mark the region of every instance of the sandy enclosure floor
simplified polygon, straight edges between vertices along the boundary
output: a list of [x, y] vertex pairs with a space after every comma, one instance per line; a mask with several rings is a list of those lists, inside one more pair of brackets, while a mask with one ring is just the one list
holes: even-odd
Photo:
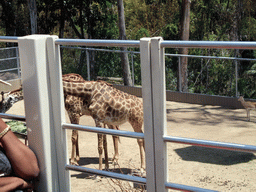
[[[168, 143], [168, 176], [169, 182], [182, 184], [221, 191], [256, 191], [256, 163], [255, 154], [206, 148], [180, 144]], [[251, 111], [251, 122], [246, 122], [246, 113], [244, 109], [228, 109], [217, 106], [210, 106], [196, 105], [173, 102], [167, 102], [167, 121], [168, 135], [227, 142], [256, 145], [256, 111]], [[134, 169], [140, 167], [140, 160], [139, 151], [136, 139], [121, 137], [119, 147], [120, 158], [118, 167], [110, 164], [110, 171], [121, 172], [128, 174]], [[120, 187], [109, 178], [103, 178], [99, 180], [90, 179], [89, 174], [71, 171], [71, 188], [73, 192], [92, 191], [121, 191]], [[80, 156], [81, 156], [80, 165], [92, 168], [98, 168], [97, 136], [95, 133], [79, 132], [79, 136]], [[13, 106], [7, 113], [11, 114], [24, 115], [24, 107], [23, 100]], [[94, 126], [93, 118], [83, 116], [79, 124]], [[111, 136], [108, 136], [108, 144], [109, 156], [113, 157], [113, 144]], [[67, 134], [69, 151], [69, 155], [71, 155], [71, 130], [67, 130]], [[133, 131], [130, 125], [127, 123], [121, 126], [121, 130]], [[122, 181], [122, 185], [129, 191], [133, 190], [128, 183]], [[68, 123], [68, 117], [66, 117]]]

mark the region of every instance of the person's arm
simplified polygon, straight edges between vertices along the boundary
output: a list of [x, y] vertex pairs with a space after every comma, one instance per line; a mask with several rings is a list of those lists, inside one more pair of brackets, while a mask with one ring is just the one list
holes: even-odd
[[12, 191], [16, 189], [33, 189], [33, 185], [32, 184], [27, 182], [20, 178], [16, 177], [0, 177], [0, 192], [7, 192]]
[[[10, 162], [12, 166], [13, 171], [16, 176], [20, 177], [25, 180], [30, 180], [36, 178], [39, 174], [39, 169], [37, 159], [33, 151], [19, 140], [12, 131], [8, 131], [0, 140], [1, 143]], [[0, 134], [7, 126], [4, 121], [0, 118]]]

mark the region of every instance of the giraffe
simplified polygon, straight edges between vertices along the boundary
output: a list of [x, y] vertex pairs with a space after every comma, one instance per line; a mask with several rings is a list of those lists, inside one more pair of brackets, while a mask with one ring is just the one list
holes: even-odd
[[[86, 101], [83, 98], [70, 95], [66, 94], [64, 94], [65, 102], [65, 108], [67, 111], [70, 120], [72, 124], [79, 124], [80, 117], [84, 115], [89, 115], [90, 117], [90, 113], [87, 107], [88, 105]], [[78, 139], [78, 131], [73, 129], [72, 134], [72, 143], [71, 164], [76, 165], [78, 165], [78, 162], [80, 158], [79, 156]], [[99, 150], [102, 150], [102, 146], [104, 148], [105, 160], [105, 165], [107, 169], [108, 167], [108, 155], [107, 148], [106, 135], [102, 135], [104, 136], [98, 134], [98, 138]], [[113, 163], [117, 165], [119, 157], [118, 148], [118, 143], [119, 137], [117, 136], [113, 136], [114, 148], [114, 152]], [[80, 75], [72, 73], [73, 74], [67, 74], [62, 76], [62, 78], [66, 80], [79, 81], [85, 81]], [[102, 156], [100, 156], [99, 161], [99, 169], [102, 170]], [[108, 124], [107, 126], [112, 129], [119, 129], [119, 127], [117, 126], [112, 125]], [[103, 146], [101, 145], [101, 141], [103, 138]]]
[[23, 100], [22, 88], [18, 88], [20, 89], [17, 89], [7, 93], [6, 97], [5, 99], [4, 95], [6, 93], [2, 92], [1, 91], [2, 99], [0, 103], [0, 113], [6, 113], [13, 105], [15, 103], [21, 100]]
[[[95, 121], [96, 127], [102, 127], [102, 124], [109, 124], [118, 126], [128, 121], [132, 126], [135, 132], [143, 132], [143, 105], [142, 101], [137, 97], [121, 91], [115, 88], [110, 84], [103, 81], [72, 81], [72, 79], [67, 79], [63, 78], [63, 83], [64, 95], [66, 94], [75, 96], [83, 98], [91, 115]], [[143, 139], [137, 139], [138, 144], [139, 146], [141, 162], [141, 171], [145, 171], [145, 153], [144, 155], [145, 148], [145, 144]], [[100, 154], [103, 152], [99, 150]]]
[[[84, 103], [82, 98], [77, 97], [69, 95], [65, 95], [65, 110], [66, 108], [71, 123], [75, 124], [79, 124], [80, 117], [84, 115], [91, 115], [86, 107], [86, 103]], [[10, 109], [13, 105], [15, 103], [21, 100], [23, 100], [23, 96], [22, 87], [19, 87], [21, 88], [12, 91], [7, 94], [6, 98], [4, 98], [4, 92], [0, 93], [2, 94], [2, 101], [0, 101], [0, 113], [4, 113]], [[71, 158], [70, 163], [73, 165], [78, 165], [78, 163], [80, 159], [79, 153], [78, 136], [78, 131], [73, 129], [71, 139], [72, 143], [71, 154]], [[116, 164], [118, 163], [119, 155], [118, 149], [118, 145], [119, 137], [117, 136], [113, 136], [114, 148], [114, 156], [112, 159], [113, 163]], [[108, 158], [106, 136], [103, 136], [104, 147], [105, 155], [105, 164], [107, 170], [109, 166], [108, 161]], [[80, 75], [76, 74], [71, 74], [68, 76], [74, 80], [80, 79], [78, 80], [84, 80]], [[118, 126], [110, 125], [108, 123], [108, 127], [112, 129], [119, 129], [119, 127]], [[102, 157], [100, 162], [99, 169], [102, 169]], [[65, 78], [69, 78], [66, 76], [62, 77]]]

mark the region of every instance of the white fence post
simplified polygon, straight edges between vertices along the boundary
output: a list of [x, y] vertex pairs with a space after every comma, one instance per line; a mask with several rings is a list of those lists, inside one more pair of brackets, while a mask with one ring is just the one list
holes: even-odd
[[166, 128], [166, 94], [165, 71], [165, 67], [164, 48], [161, 48], [161, 41], [164, 40], [160, 37], [156, 37], [151, 39], [151, 59], [152, 81], [152, 97], [153, 97], [152, 101], [153, 109], [154, 135], [155, 157], [155, 163], [156, 161], [155, 167], [156, 181], [157, 185], [156, 186], [156, 191], [162, 192], [168, 190], [164, 188], [167, 180], [167, 163], [166, 144], [163, 138], [167, 133]]
[[58, 162], [56, 166], [58, 170], [59, 184], [59, 192], [66, 192], [70, 191], [70, 176], [69, 171], [64, 169], [67, 163], [68, 165], [67, 140], [66, 129], [62, 129], [62, 123], [65, 122], [65, 112], [62, 79], [61, 61], [60, 54], [60, 46], [55, 44], [55, 40], [59, 38], [56, 36], [52, 36], [47, 38], [47, 52], [48, 60], [49, 74], [50, 84], [49, 88], [50, 94], [49, 93], [50, 100], [51, 106], [50, 104], [51, 118], [53, 122], [52, 130], [53, 128], [55, 132], [56, 151], [57, 155], [57, 162]]
[[147, 191], [167, 191], [165, 184], [167, 180], [167, 169], [166, 144], [163, 139], [163, 136], [166, 135], [166, 99], [165, 76], [164, 47], [162, 49], [160, 45], [162, 40], [161, 36], [154, 38], [142, 38], [140, 42], [141, 61], [142, 75], [142, 91], [144, 111], [144, 118], [146, 153], [146, 166], [150, 169], [147, 169]]
[[46, 49], [46, 39], [49, 35], [32, 35], [30, 36], [26, 36], [18, 39], [20, 58], [23, 92], [24, 96], [26, 119], [28, 130], [29, 147], [34, 151], [39, 161], [40, 173], [39, 181], [37, 187], [37, 191], [42, 191], [46, 192], [59, 191], [59, 185], [58, 174], [56, 166], [56, 154], [54, 133], [52, 127], [52, 123], [50, 119], [50, 108], [49, 93], [48, 86], [49, 88]]
[[150, 38], [142, 38], [140, 41], [140, 51], [141, 65], [142, 87], [143, 106], [144, 114], [144, 135], [145, 141], [146, 161], [147, 183], [147, 190], [148, 192], [152, 192], [156, 191], [155, 170], [155, 152], [153, 143], [154, 139], [153, 120], [153, 114], [152, 101], [153, 103], [152, 91], [151, 62], [151, 56], [150, 52], [151, 40]]

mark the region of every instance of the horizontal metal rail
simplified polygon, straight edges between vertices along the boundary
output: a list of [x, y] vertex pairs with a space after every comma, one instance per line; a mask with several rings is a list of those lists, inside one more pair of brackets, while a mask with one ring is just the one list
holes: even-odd
[[105, 171], [94, 169], [79, 166], [71, 165], [66, 165], [65, 167], [66, 169], [75, 171], [84, 172], [92, 174], [94, 174], [102, 176], [109, 177], [117, 179], [125, 180], [127, 181], [134, 182], [136, 183], [145, 185], [146, 183], [146, 178], [145, 178], [134, 176], [127, 175], [118, 173], [114, 173], [109, 171]]
[[206, 147], [213, 148], [228, 150], [246, 152], [255, 153], [256, 151], [256, 146], [250, 145], [237, 144], [233, 143], [229, 143], [213, 141], [204, 140], [187, 138], [177, 137], [169, 136], [165, 136], [163, 137], [164, 141], [169, 142], [182, 144], [186, 144], [190, 145]]
[[140, 54], [140, 52], [136, 51], [127, 51], [129, 50], [125, 51], [120, 50], [104, 49], [95, 48], [77, 47], [65, 46], [61, 46], [61, 48], [73, 49], [86, 50], [90, 50], [104, 52], [110, 52], [125, 53], [129, 53]]
[[21, 121], [26, 121], [25, 116], [14, 115], [12, 114], [0, 113], [0, 116], [1, 118], [10, 119]]
[[[18, 47], [6, 47], [4, 48], [0, 48], [0, 51], [4, 50], [13, 49], [18, 49]], [[0, 37], [1, 39], [1, 35]]]
[[211, 59], [218, 59], [231, 60], [235, 60], [250, 61], [256, 61], [256, 59], [250, 58], [246, 58], [230, 57], [225, 57], [209, 56], [195, 55], [191, 55], [175, 54], [170, 54], [166, 53], [165, 55], [167, 56], [182, 57], [198, 58]]
[[18, 59], [18, 57], [10, 57], [12, 58], [8, 58], [0, 59], [0, 61], [12, 60], [17, 59]]
[[115, 47], [139, 47], [140, 45], [140, 41], [138, 40], [109, 40], [91, 39], [57, 39], [55, 42], [56, 44], [61, 45], [71, 45], [88, 46], [98, 46]]
[[179, 184], [171, 183], [165, 183], [166, 188], [171, 189], [184, 191], [189, 192], [189, 191], [193, 192], [191, 191], [195, 192], [193, 191], [200, 192], [217, 192], [217, 191], [206, 189], [196, 187], [183, 185]]
[[18, 43], [18, 37], [16, 36], [0, 36], [0, 42], [13, 43]]
[[132, 138], [144, 138], [144, 133], [133, 132], [127, 131], [117, 130], [104, 128], [94, 127], [80, 125], [64, 123], [62, 126], [65, 129], [72, 129], [81, 131], [94, 132], [94, 133], [107, 134], [111, 135], [127, 137]]
[[256, 42], [242, 41], [231, 41], [233, 42], [227, 41], [170, 41], [166, 40], [166, 41], [161, 42], [161, 47], [170, 48], [199, 48], [224, 49], [256, 49]]

